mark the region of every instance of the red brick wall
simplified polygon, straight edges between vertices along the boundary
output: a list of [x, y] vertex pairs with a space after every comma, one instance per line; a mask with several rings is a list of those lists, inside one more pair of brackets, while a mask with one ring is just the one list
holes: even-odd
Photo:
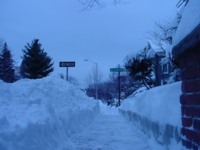
[[182, 105], [181, 109], [182, 113], [182, 131], [181, 129], [182, 137], [182, 142], [185, 147], [197, 150], [200, 148], [200, 48], [198, 47], [193, 48], [195, 49], [190, 49], [187, 53], [183, 55], [179, 58], [179, 62], [181, 70], [182, 86], [182, 94], [180, 97], [180, 102]]

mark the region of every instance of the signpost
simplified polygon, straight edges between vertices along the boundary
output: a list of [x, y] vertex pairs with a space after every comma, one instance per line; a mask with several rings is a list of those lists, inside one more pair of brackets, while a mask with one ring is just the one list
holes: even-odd
[[125, 72], [127, 70], [124, 68], [119, 68], [121, 67], [117, 68], [110, 68], [110, 72]]
[[61, 67], [75, 67], [75, 62], [73, 61], [69, 61], [71, 62], [60, 62], [59, 65]]
[[110, 68], [110, 72], [118, 72], [118, 106], [120, 106], [121, 92], [121, 83], [120, 76], [120, 72], [126, 72], [126, 69], [124, 68], [120, 68], [120, 65], [118, 65], [118, 68]]
[[62, 67], [66, 67], [66, 79], [68, 82], [68, 67], [75, 67], [75, 62], [73, 61], [69, 61], [67, 62], [59, 62], [59, 66]]

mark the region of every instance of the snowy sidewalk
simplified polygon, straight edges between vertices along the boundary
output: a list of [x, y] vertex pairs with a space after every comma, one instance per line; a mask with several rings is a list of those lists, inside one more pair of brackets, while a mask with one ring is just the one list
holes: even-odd
[[[73, 150], [151, 150], [155, 149], [155, 146], [149, 138], [140, 131], [132, 124], [124, 119], [118, 112], [113, 112], [111, 109], [111, 113], [107, 113], [103, 112], [95, 119], [93, 123], [89, 125], [81, 132], [75, 135], [72, 139], [76, 146]], [[152, 144], [154, 145], [153, 147], [152, 149]]]

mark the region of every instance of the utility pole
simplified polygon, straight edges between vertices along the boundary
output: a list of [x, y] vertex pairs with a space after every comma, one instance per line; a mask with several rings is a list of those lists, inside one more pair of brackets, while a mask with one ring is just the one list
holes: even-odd
[[89, 61], [93, 63], [94, 65], [95, 63], [95, 99], [98, 99], [98, 63], [95, 62], [91, 60], [87, 59], [83, 60], [85, 61]]

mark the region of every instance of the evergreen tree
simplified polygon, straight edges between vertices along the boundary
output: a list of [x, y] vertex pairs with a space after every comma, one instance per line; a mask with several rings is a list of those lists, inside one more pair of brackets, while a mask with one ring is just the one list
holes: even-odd
[[[3, 80], [3, 60], [2, 55], [1, 53], [0, 55], [0, 80]], [[2, 53], [2, 51], [0, 52]]]
[[139, 55], [141, 56], [138, 56], [131, 58], [126, 62], [125, 66], [128, 71], [129, 71], [129, 75], [136, 80], [141, 81], [143, 85], [144, 85], [148, 88], [147, 89], [152, 88], [152, 86], [154, 83], [154, 82], [152, 78], [153, 66], [153, 62], [151, 58], [147, 58], [146, 56]]
[[26, 47], [25, 45], [25, 50], [23, 50], [24, 56], [23, 54], [23, 59], [20, 69], [21, 67], [21, 73], [23, 77], [31, 79], [35, 79], [42, 78], [47, 76], [54, 70], [53, 65], [52, 58], [49, 57], [45, 51], [44, 53], [44, 49], [41, 48], [41, 44], [39, 43], [39, 39], [34, 39], [32, 42], [32, 44], [27, 43]]
[[11, 83], [15, 81], [15, 72], [13, 62], [12, 56], [10, 50], [8, 48], [7, 43], [4, 43], [2, 51], [0, 55], [0, 79], [4, 81], [4, 82]]

